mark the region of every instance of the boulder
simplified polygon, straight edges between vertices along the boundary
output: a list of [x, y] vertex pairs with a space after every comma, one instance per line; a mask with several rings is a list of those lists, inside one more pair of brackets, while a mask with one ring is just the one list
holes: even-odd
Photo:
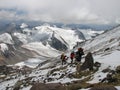
[[86, 55], [85, 60], [85, 61], [80, 68], [81, 71], [86, 70], [86, 69], [93, 70], [94, 62], [94, 60], [91, 52], [90, 52]]
[[120, 66], [117, 66], [116, 71], [118, 73], [120, 73]]

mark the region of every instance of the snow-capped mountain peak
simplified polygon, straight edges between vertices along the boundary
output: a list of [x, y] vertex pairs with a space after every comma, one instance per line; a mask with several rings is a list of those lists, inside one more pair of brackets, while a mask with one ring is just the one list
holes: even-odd
[[[23, 33], [26, 35], [25, 33], [27, 33], [28, 36], [26, 37], [29, 38], [28, 42], [35, 42], [33, 41], [38, 42], [42, 41], [40, 42], [44, 43], [42, 42], [50, 44], [50, 47], [51, 45], [54, 49], [53, 41], [55, 43], [56, 41], [56, 43], [58, 42], [62, 44], [63, 44], [63, 46], [69, 49], [73, 48], [74, 45], [76, 45], [76, 42], [79, 42], [83, 40], [84, 39], [79, 38], [79, 37], [74, 30], [70, 30], [70, 29], [68, 30], [60, 28], [54, 27], [52, 27], [48, 25], [42, 25], [44, 26], [39, 26], [35, 27], [31, 30], [27, 28], [23, 29]], [[53, 38], [54, 40], [54, 41], [52, 40]], [[21, 41], [23, 41], [22, 39]]]

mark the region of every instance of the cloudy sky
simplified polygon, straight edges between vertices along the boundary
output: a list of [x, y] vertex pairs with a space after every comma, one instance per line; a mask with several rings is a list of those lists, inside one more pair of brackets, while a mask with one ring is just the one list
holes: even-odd
[[86, 24], [115, 24], [120, 23], [120, 0], [0, 0], [0, 20], [6, 20], [4, 19], [13, 20], [28, 20], [41, 21], [54, 22], [69, 23]]

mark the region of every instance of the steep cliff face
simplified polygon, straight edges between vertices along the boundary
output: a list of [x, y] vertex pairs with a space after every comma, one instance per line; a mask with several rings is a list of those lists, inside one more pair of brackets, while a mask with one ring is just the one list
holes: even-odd
[[56, 38], [54, 37], [52, 37], [51, 40], [52, 41], [48, 44], [52, 45], [50, 46], [58, 50], [63, 51], [67, 50], [68, 48], [66, 45]]

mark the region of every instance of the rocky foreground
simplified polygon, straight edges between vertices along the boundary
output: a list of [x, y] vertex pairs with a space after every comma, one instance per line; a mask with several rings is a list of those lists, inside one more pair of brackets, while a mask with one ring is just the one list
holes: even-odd
[[[37, 67], [33, 69], [26, 66], [25, 66], [21, 68], [17, 66], [5, 66], [7, 65], [0, 66], [0, 80], [1, 90], [57, 90], [77, 90], [81, 89], [86, 88], [89, 90], [118, 90], [113, 86], [119, 86], [120, 84], [120, 66], [118, 66], [115, 70], [111, 70], [109, 67], [105, 69], [102, 70], [102, 73], [107, 73], [106, 77], [102, 79], [99, 79], [99, 83], [88, 83], [93, 77], [94, 74], [99, 71], [99, 68], [101, 68], [101, 63], [97, 62], [96, 62], [92, 64], [93, 66], [88, 62], [86, 63], [88, 63], [90, 67], [86, 67], [85, 62], [80, 64], [76, 64], [75, 62], [72, 66], [70, 63], [66, 63], [68, 64], [62, 66], [60, 61], [57, 58], [51, 61], [53, 61], [52, 64], [50, 60], [49, 60], [42, 63]], [[84, 70], [80, 69], [80, 67], [84, 68]], [[89, 68], [93, 67], [93, 69], [92, 70]], [[100, 75], [99, 77], [101, 77]]]

